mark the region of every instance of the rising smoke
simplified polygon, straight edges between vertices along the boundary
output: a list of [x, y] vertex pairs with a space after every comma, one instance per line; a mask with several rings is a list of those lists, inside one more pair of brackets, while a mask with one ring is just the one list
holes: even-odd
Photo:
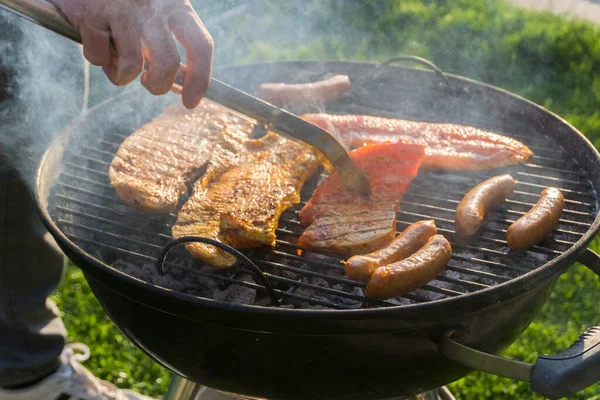
[[38, 160], [52, 138], [73, 118], [81, 113], [84, 103], [84, 64], [81, 51], [78, 46], [57, 35], [0, 9], [0, 63], [5, 81], [1, 87], [3, 100], [0, 104], [0, 152], [4, 159], [4, 168], [9, 167], [17, 170], [31, 184]]
[[[52, 139], [75, 117], [81, 114], [84, 103], [84, 63], [79, 46], [60, 36], [0, 9], [0, 69], [4, 69], [5, 81], [1, 89], [9, 100], [0, 102], [0, 115], [1, 131], [0, 153], [7, 163], [20, 172], [31, 183], [40, 157]], [[328, 37], [335, 32], [335, 37], [343, 37], [349, 42], [357, 42], [364, 27], [339, 25], [345, 20], [344, 15], [350, 13], [382, 13], [388, 2], [328, 1], [266, 1], [214, 0], [203, 1], [191, 0], [215, 40], [215, 66], [244, 62], [277, 60], [294, 58], [327, 59], [343, 58], [342, 54], [326, 54], [327, 48], [316, 53], [303, 51], [299, 45], [313, 43], [320, 36]], [[91, 67], [89, 105], [93, 106], [116, 94], [139, 86], [139, 81], [124, 89], [112, 87], [100, 68]]]

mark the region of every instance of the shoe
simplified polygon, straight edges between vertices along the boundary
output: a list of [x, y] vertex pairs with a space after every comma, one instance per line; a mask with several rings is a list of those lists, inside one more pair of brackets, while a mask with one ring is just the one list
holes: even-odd
[[0, 400], [153, 400], [130, 390], [121, 390], [111, 383], [98, 379], [80, 363], [88, 359], [90, 355], [90, 350], [86, 345], [79, 343], [67, 345], [61, 355], [61, 366], [52, 374], [32, 386], [13, 390], [0, 389]]

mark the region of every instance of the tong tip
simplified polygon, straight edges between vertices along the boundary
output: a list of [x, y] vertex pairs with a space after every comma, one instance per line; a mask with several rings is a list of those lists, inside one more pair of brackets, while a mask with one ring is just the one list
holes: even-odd
[[355, 168], [350, 169], [345, 169], [342, 175], [342, 181], [346, 188], [357, 195], [363, 198], [368, 199], [371, 194], [371, 190], [369, 182], [367, 177], [361, 169]]

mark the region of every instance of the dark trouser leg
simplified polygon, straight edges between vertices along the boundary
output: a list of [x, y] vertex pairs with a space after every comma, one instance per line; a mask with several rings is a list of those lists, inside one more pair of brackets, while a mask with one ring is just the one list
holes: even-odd
[[34, 201], [18, 176], [7, 173], [0, 173], [0, 387], [15, 386], [34, 381], [52, 372], [58, 366], [59, 360], [65, 341], [65, 328], [57, 313], [56, 305], [46, 298], [56, 289], [61, 278], [64, 264], [62, 255], [40, 221]]

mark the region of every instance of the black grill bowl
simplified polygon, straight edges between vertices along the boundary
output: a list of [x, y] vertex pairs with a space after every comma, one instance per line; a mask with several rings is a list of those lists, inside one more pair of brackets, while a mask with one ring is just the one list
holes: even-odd
[[[91, 141], [117, 130], [131, 132], [158, 113], [173, 97], [156, 98], [136, 89], [97, 106], [67, 128], [52, 144], [40, 165], [37, 183], [37, 197], [44, 222], [65, 253], [81, 268], [98, 300], [119, 329], [155, 361], [186, 378], [218, 390], [251, 397], [275, 399], [388, 399], [423, 392], [459, 379], [470, 371], [440, 355], [437, 344], [444, 333], [454, 329], [459, 342], [488, 353], [497, 353], [514, 341], [537, 315], [561, 274], [583, 254], [598, 229], [596, 190], [600, 183], [598, 152], [575, 128], [542, 108], [502, 90], [448, 74], [445, 82], [435, 73], [417, 69], [355, 62], [289, 62], [228, 67], [216, 71], [216, 77], [252, 93], [260, 82], [313, 80], [336, 73], [349, 74], [354, 86], [347, 97], [326, 107], [323, 111], [373, 114], [419, 120], [462, 123], [518, 136], [538, 145], [536, 162], [554, 173], [555, 186], [571, 189], [566, 193], [579, 219], [558, 241], [545, 243], [531, 253], [510, 253], [493, 236], [473, 250], [482, 262], [496, 263], [496, 256], [505, 257], [498, 267], [523, 271], [490, 285], [474, 284], [467, 291], [451, 293], [433, 301], [418, 300], [408, 305], [349, 310], [284, 309], [224, 303], [163, 288], [133, 277], [111, 267], [106, 251], [99, 248], [105, 234], [101, 230], [82, 240], [68, 226], [72, 219], [56, 209], [70, 206], [56, 200], [67, 198], [60, 188], [62, 180], [71, 175], [72, 154], [86, 154]], [[453, 224], [434, 212], [433, 219], [451, 239]], [[408, 202], [402, 221], [409, 223], [415, 217]], [[107, 218], [111, 210], [98, 208], [96, 218]], [[563, 179], [562, 172], [577, 175], [578, 179]], [[545, 255], [542, 261], [531, 264], [537, 253]], [[489, 171], [472, 179], [495, 175], [498, 171]], [[543, 189], [532, 180], [532, 193]], [[584, 203], [586, 212], [575, 210]], [[149, 227], [155, 218], [148, 216]], [[436, 178], [425, 174], [423, 180]]]

